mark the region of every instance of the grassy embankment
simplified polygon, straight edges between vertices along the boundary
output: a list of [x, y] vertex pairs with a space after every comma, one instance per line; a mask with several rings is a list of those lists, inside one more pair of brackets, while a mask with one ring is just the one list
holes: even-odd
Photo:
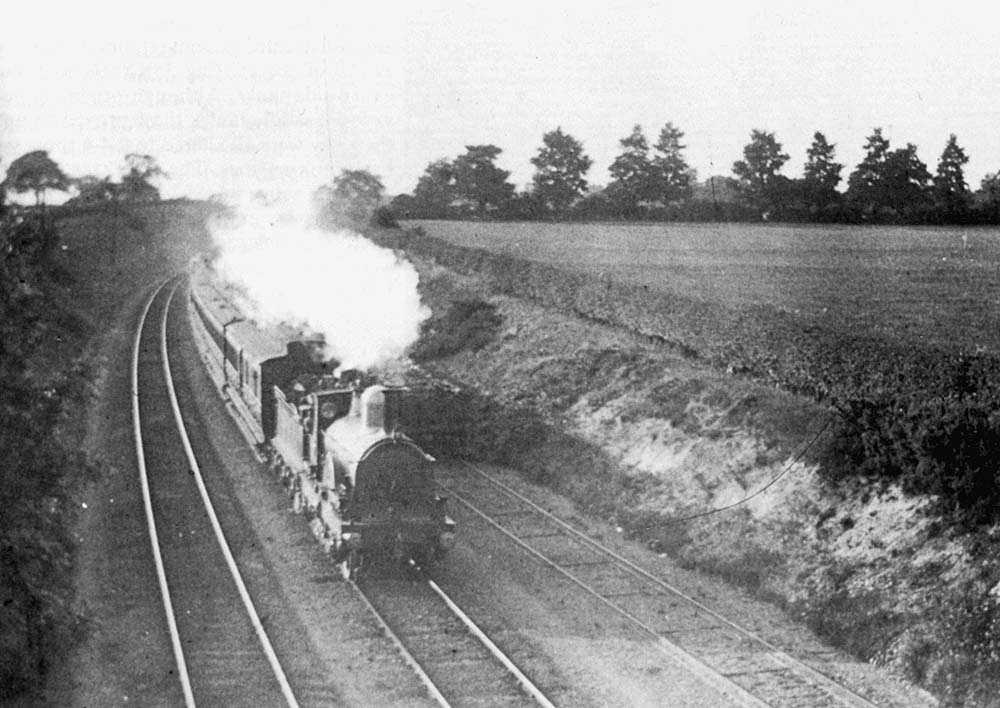
[[0, 598], [0, 700], [33, 695], [78, 639], [91, 629], [83, 599], [76, 596], [74, 584], [74, 521], [84, 511], [80, 499], [83, 489], [101, 475], [103, 462], [82, 452], [88, 407], [103, 372], [98, 354], [103, 331], [115, 320], [128, 296], [185, 263], [193, 234], [204, 233], [205, 211], [200, 205], [181, 203], [77, 211], [51, 209], [45, 220], [34, 212], [0, 221], [0, 432], [0, 455], [5, 461], [0, 476]]
[[[820, 322], [759, 306], [740, 310], [682, 298], [655, 296], [641, 289], [452, 245], [415, 234], [380, 234], [374, 238], [405, 248], [421, 267], [423, 295], [436, 312], [414, 354], [429, 366], [476, 389], [468, 405], [476, 421], [459, 452], [510, 464], [565, 493], [586, 509], [618, 523], [653, 547], [696, 567], [723, 576], [778, 604], [857, 656], [888, 665], [955, 705], [995, 706], [1000, 672], [1000, 570], [995, 559], [1000, 529], [975, 491], [992, 473], [972, 453], [986, 447], [975, 426], [991, 405], [989, 375], [998, 365], [989, 355], [968, 355], [829, 328]], [[681, 521], [699, 511], [741, 499], [781, 475], [773, 490], [729, 511]], [[947, 468], [947, 455], [965, 455], [966, 468]], [[956, 380], [976, 395], [952, 394]], [[942, 409], [950, 436], [940, 437]]]

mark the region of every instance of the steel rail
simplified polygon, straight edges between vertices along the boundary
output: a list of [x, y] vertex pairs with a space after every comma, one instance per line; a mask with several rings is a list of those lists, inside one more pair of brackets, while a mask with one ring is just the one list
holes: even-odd
[[663, 637], [659, 632], [628, 611], [602, 595], [584, 581], [521, 539], [463, 497], [459, 493], [445, 485], [440, 485], [445, 489], [457, 500], [528, 553], [553, 570], [560, 574], [614, 612], [620, 615], [657, 641], [655, 646], [662, 652], [687, 669], [710, 687], [744, 708], [773, 708], [677, 645]]
[[[447, 608], [488, 651], [496, 659], [514, 676], [523, 690], [543, 708], [557, 708], [544, 694], [455, 602], [432, 580], [427, 579], [427, 584], [444, 603]], [[450, 703], [417, 660], [394, 631], [386, 620], [357, 584], [353, 581], [348, 581], [381, 628], [400, 653], [406, 663], [415, 671], [434, 699], [444, 708], [452, 708]]]
[[[360, 588], [354, 581], [347, 581], [382, 631], [396, 649], [405, 663], [413, 670], [432, 698], [442, 708], [453, 708], [423, 668]], [[230, 391], [219, 388], [217, 392], [225, 403], [227, 412], [236, 424], [238, 428], [259, 461], [263, 460], [256, 449], [256, 443], [260, 442], [245, 418], [241, 408], [236, 405]], [[192, 317], [191, 322], [196, 344], [202, 363], [209, 374], [218, 367], [217, 359], [211, 353], [210, 342], [198, 327], [193, 324], [195, 321]]]
[[356, 583], [352, 580], [347, 580], [391, 643], [395, 646], [405, 662], [417, 675], [420, 680], [425, 686], [433, 699], [443, 708], [452, 708], [450, 703], [441, 692], [424, 669], [392, 629], [385, 619]]
[[448, 608], [489, 651], [498, 660], [515, 676], [522, 687], [542, 708], [557, 708], [542, 692], [496, 645], [450, 597], [432, 580], [427, 580], [428, 585], [445, 603]]
[[878, 708], [875, 704], [833, 680], [819, 671], [792, 656], [776, 645], [736, 623], [609, 548], [592, 539], [508, 485], [471, 463], [463, 460], [464, 464], [493, 485], [519, 500], [547, 519], [555, 523], [569, 535], [581, 541], [594, 550], [613, 559], [632, 574], [689, 603], [734, 631], [766, 648], [772, 658], [789, 668], [803, 673], [845, 703], [862, 708]]
[[139, 408], [138, 365], [141, 337], [149, 311], [154, 300], [170, 280], [169, 277], [153, 288], [153, 292], [147, 300], [139, 317], [132, 352], [130, 377], [132, 408], [133, 433], [144, 507], [157, 577], [167, 621], [173, 652], [186, 707], [195, 708], [195, 702], [175, 616], [168, 583], [166, 576], [153, 510], [141, 431], [141, 421]]
[[163, 364], [163, 372], [176, 425], [194, 478], [218, 543], [254, 630], [289, 708], [299, 708], [299, 705], [264, 628], [238, 568], [218, 519], [207, 490], [184, 424], [170, 370], [167, 346], [166, 326], [170, 305], [179, 283], [175, 284], [169, 295], [160, 328], [160, 342]]
[[[434, 581], [428, 580], [429, 586], [478, 641], [514, 676], [525, 691], [543, 708], [557, 708], [526, 675], [511, 661], [446, 593]], [[433, 700], [443, 708], [452, 708], [450, 703], [375, 606], [353, 580], [347, 580], [351, 586], [390, 642], [394, 645], [406, 664], [414, 671], [427, 690]], [[245, 420], [241, 411], [234, 403], [231, 394], [227, 391], [219, 391], [227, 404], [227, 410], [232, 418], [236, 421], [241, 432], [252, 447], [258, 441]], [[204, 345], [199, 345], [199, 353], [207, 369], [212, 368], [215, 360], [203, 350]], [[174, 400], [173, 391], [171, 386], [171, 394], [172, 406]], [[164, 349], [164, 362], [168, 361]], [[182, 431], [182, 437], [187, 440], [186, 436]], [[179, 415], [175, 407], [175, 416]], [[196, 477], [200, 480], [200, 473]]]

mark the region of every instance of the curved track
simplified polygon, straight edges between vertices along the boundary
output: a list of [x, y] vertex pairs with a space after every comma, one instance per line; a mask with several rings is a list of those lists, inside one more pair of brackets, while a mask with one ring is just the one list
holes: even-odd
[[133, 431], [149, 532], [185, 706], [283, 705], [296, 708], [298, 704], [249, 597], [209, 499], [181, 418], [170, 373], [166, 342], [166, 319], [179, 278], [156, 286], [144, 308], [137, 327], [132, 362]]
[[739, 705], [757, 708], [876, 708], [874, 704], [734, 622], [584, 534], [477, 466], [463, 463], [468, 474], [439, 477], [438, 483], [451, 497], [544, 564], [655, 639], [659, 649]]

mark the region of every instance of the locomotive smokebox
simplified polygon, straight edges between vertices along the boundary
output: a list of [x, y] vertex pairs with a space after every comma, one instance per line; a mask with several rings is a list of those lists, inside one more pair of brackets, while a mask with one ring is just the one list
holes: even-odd
[[365, 390], [361, 397], [362, 422], [365, 428], [376, 430], [381, 430], [387, 433], [392, 433], [398, 430], [400, 424], [402, 401], [402, 395], [406, 389], [402, 387], [388, 387], [376, 385]]

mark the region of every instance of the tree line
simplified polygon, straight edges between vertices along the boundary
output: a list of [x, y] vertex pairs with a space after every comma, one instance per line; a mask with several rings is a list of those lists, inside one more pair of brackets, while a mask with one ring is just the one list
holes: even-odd
[[976, 192], [966, 182], [963, 169], [969, 157], [951, 133], [932, 174], [912, 143], [894, 149], [880, 128], [875, 128], [864, 144], [865, 156], [844, 181], [844, 165], [836, 160], [836, 147], [820, 132], [814, 132], [802, 177], [792, 178], [781, 173], [790, 158], [773, 132], [754, 129], [740, 159], [733, 163], [731, 176], [712, 176], [700, 182], [685, 158], [684, 131], [667, 121], [651, 146], [640, 124], [618, 142], [621, 150], [609, 167], [610, 181], [605, 187], [591, 186], [586, 177], [593, 164], [581, 142], [558, 127], [542, 136], [542, 144], [531, 161], [535, 169], [530, 186], [519, 192], [509, 180], [510, 173], [495, 164], [503, 150], [495, 145], [468, 145], [464, 154], [430, 162], [411, 193], [398, 195], [389, 203], [392, 214], [399, 218], [514, 219], [728, 220], [869, 223], [1000, 223], [1000, 172], [987, 175]]
[[[510, 172], [496, 165], [503, 149], [491, 144], [467, 145], [464, 154], [430, 162], [411, 193], [398, 195], [384, 208], [385, 188], [379, 177], [366, 170], [344, 169], [329, 186], [321, 187], [314, 196], [324, 222], [375, 220], [388, 226], [397, 218], [424, 219], [598, 220], [783, 221], [806, 222], [1000, 224], [1000, 171], [986, 175], [974, 192], [965, 181], [964, 168], [970, 158], [951, 133], [932, 174], [912, 143], [894, 149], [879, 127], [866, 139], [863, 159], [843, 181], [844, 165], [836, 160], [836, 147], [818, 130], [807, 152], [802, 178], [790, 178], [781, 171], [790, 158], [773, 132], [754, 129], [740, 159], [733, 163], [731, 176], [711, 176], [701, 182], [685, 158], [684, 131], [667, 121], [651, 146], [640, 124], [618, 142], [621, 150], [609, 167], [610, 181], [606, 186], [593, 186], [586, 177], [593, 163], [580, 141], [558, 127], [544, 134], [536, 155], [530, 160], [535, 169], [530, 186], [520, 191], [510, 182]], [[160, 200], [155, 182], [167, 176], [150, 154], [126, 154], [119, 181], [90, 175], [69, 178], [45, 150], [34, 150], [12, 161], [0, 186], [0, 213], [4, 208], [6, 193], [34, 193], [36, 205], [44, 206], [47, 191], [75, 192], [66, 204], [84, 206], [125, 201], [138, 202]]]
[[0, 216], [6, 208], [8, 192], [20, 194], [33, 193], [36, 207], [44, 207], [46, 194], [50, 191], [76, 192], [65, 204], [72, 206], [89, 206], [118, 201], [135, 202], [159, 201], [160, 193], [154, 182], [166, 176], [154, 157], [145, 154], [131, 153], [125, 156], [119, 182], [114, 181], [109, 175], [103, 178], [91, 175], [74, 178], [67, 175], [46, 150], [33, 150], [12, 161], [7, 169], [5, 177], [0, 183]]

